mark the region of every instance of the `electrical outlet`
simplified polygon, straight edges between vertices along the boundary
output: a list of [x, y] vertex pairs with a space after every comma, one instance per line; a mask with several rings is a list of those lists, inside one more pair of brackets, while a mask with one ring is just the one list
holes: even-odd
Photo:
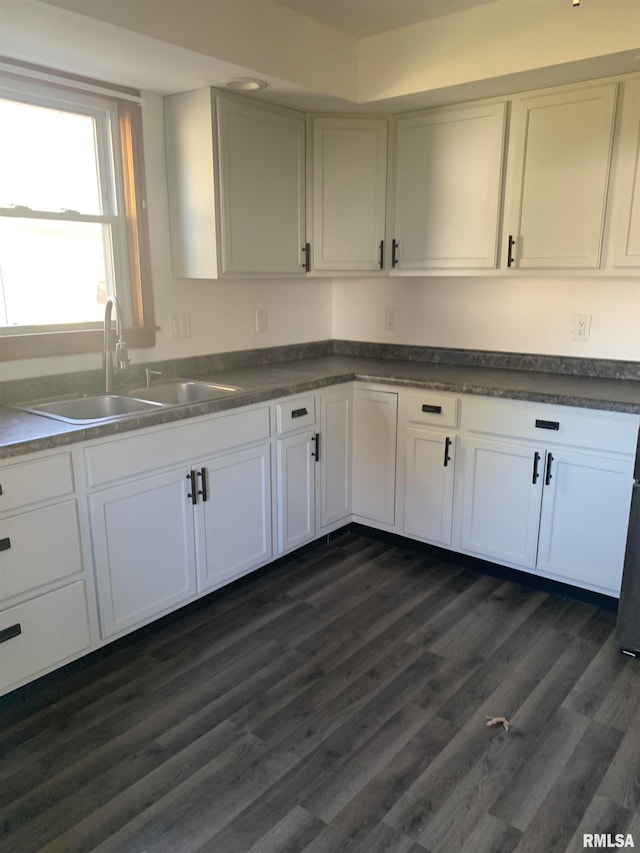
[[384, 329], [387, 331], [397, 331], [397, 309], [393, 308], [386, 308], [385, 311], [385, 316]]
[[575, 340], [587, 341], [589, 338], [592, 315], [580, 314], [574, 314], [572, 318], [572, 338]]
[[190, 313], [179, 313], [175, 312], [170, 314], [170, 320], [171, 338], [186, 338], [191, 337], [191, 330]]
[[256, 333], [266, 333], [268, 330], [268, 326], [267, 309], [262, 308], [260, 309], [256, 309]]

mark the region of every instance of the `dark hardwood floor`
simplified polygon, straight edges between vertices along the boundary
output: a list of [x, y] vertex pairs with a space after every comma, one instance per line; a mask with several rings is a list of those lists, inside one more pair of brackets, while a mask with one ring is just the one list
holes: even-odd
[[[449, 560], [351, 531], [244, 581], [0, 701], [0, 850], [4, 853], [99, 851], [103, 853], [347, 853], [548, 853], [583, 850], [583, 833], [630, 833], [640, 848], [640, 662], [620, 656], [614, 634], [614, 614], [477, 572]], [[512, 724], [509, 731], [484, 725], [487, 715], [505, 716]]]

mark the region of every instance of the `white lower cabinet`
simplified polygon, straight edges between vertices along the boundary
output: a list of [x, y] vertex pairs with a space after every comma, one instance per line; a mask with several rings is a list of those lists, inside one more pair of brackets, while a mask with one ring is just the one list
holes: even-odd
[[290, 398], [276, 405], [276, 420], [279, 437], [276, 443], [276, 489], [277, 549], [280, 554], [288, 552], [349, 521], [351, 514], [351, 385], [346, 385], [337, 390]]
[[[462, 550], [510, 566], [536, 572], [543, 576], [613, 596], [619, 595], [630, 506], [638, 420], [636, 416], [607, 413], [488, 400], [468, 404], [470, 433], [495, 430], [505, 437], [464, 437], [464, 489], [461, 542]], [[523, 444], [511, 437], [508, 432], [530, 440]], [[532, 440], [540, 432], [547, 440]]]
[[395, 524], [396, 455], [398, 396], [397, 392], [383, 391], [356, 386], [354, 393], [353, 496], [353, 514], [360, 520], [391, 527]]
[[404, 512], [404, 533], [440, 545], [447, 546], [451, 545], [453, 512], [454, 474], [456, 439], [440, 433], [410, 428], [407, 433], [405, 495]]
[[[487, 440], [468, 439], [465, 446], [464, 503], [462, 533], [462, 545], [467, 550], [502, 563], [514, 564], [521, 568], [534, 569], [536, 559], [542, 485], [540, 470], [542, 462], [538, 447]], [[536, 458], [538, 473], [534, 480]]]
[[398, 498], [401, 503], [398, 517], [403, 518], [402, 531], [408, 535], [440, 546], [452, 547], [455, 474], [458, 444], [459, 398], [449, 394], [436, 394], [432, 392], [402, 391], [400, 395], [399, 421], [401, 425], [398, 442], [398, 459], [404, 458], [404, 473], [399, 462]]
[[87, 592], [88, 579], [84, 564], [79, 507], [72, 456], [68, 451], [43, 454], [0, 466], [0, 693], [13, 688], [81, 655], [90, 649], [95, 631], [95, 609], [89, 607]]
[[248, 572], [269, 560], [272, 553], [271, 540], [270, 467], [269, 444], [264, 444], [208, 460], [196, 472], [198, 484], [198, 502], [195, 515], [199, 593], [213, 589]]
[[102, 636], [109, 637], [169, 611], [196, 596], [196, 576], [194, 526], [194, 508], [189, 497], [190, 487], [185, 466], [165, 473], [149, 476], [90, 495], [89, 500]]
[[546, 477], [543, 495], [537, 563], [538, 571], [572, 582], [609, 590], [617, 595], [621, 583], [633, 477], [631, 461], [593, 454], [554, 450], [547, 453]]

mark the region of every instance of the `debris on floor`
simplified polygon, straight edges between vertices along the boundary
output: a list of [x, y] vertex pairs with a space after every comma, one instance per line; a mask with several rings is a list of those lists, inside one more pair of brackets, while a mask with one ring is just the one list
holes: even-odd
[[486, 716], [486, 726], [495, 726], [502, 725], [507, 733], [510, 728], [510, 723], [505, 717], [501, 716]]

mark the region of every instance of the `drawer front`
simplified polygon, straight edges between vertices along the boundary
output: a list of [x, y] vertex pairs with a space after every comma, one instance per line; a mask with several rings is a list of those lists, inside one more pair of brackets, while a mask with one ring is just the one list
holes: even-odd
[[456, 428], [458, 424], [460, 402], [459, 398], [428, 393], [412, 393], [404, 395], [403, 401], [404, 417], [405, 421], [414, 424], [421, 424], [451, 428]]
[[636, 415], [588, 410], [562, 406], [547, 406], [543, 404], [524, 404], [513, 401], [496, 400], [483, 398], [466, 400], [462, 419], [465, 428], [474, 433], [503, 436], [535, 441], [545, 445], [559, 444], [624, 454], [635, 454], [639, 420]]
[[18, 682], [33, 677], [89, 648], [90, 636], [85, 587], [83, 580], [38, 597], [0, 613], [0, 690]]
[[83, 567], [80, 544], [80, 532], [76, 500], [66, 502], [42, 508], [3, 519], [1, 527], [0, 550], [0, 601], [14, 596], [81, 571]]
[[276, 404], [276, 411], [277, 433], [280, 435], [290, 433], [314, 425], [316, 420], [315, 415], [315, 397], [311, 395], [304, 397], [299, 397], [293, 400], [288, 400]]
[[66, 452], [54, 456], [3, 466], [0, 470], [0, 512], [10, 511], [20, 507], [69, 494], [74, 491], [74, 482], [71, 455]]
[[197, 460], [225, 450], [270, 437], [269, 407], [248, 410], [238, 410], [227, 414], [204, 418], [175, 426], [119, 438], [86, 448], [85, 455], [88, 483], [91, 487], [138, 475], [143, 473], [189, 460]]

